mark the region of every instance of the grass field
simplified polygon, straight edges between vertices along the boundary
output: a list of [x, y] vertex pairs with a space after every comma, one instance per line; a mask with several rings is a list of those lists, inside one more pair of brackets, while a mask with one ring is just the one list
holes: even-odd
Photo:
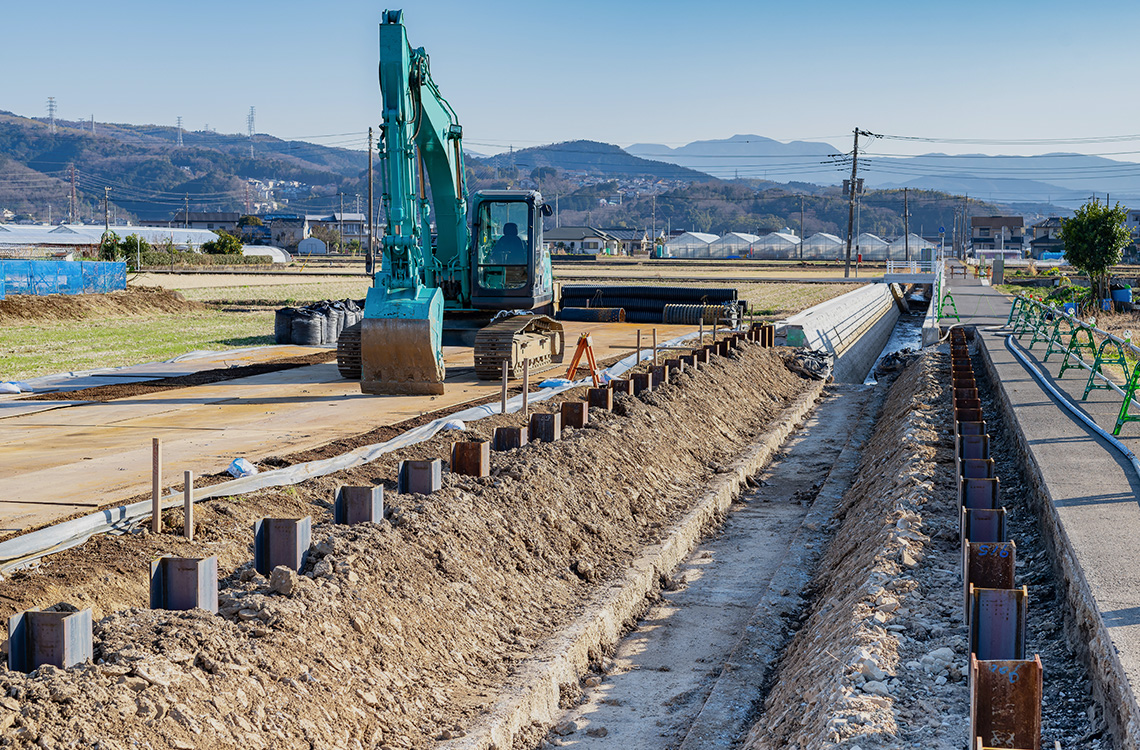
[[208, 310], [198, 312], [154, 315], [146, 317], [112, 317], [93, 320], [12, 323], [0, 328], [0, 380], [19, 380], [60, 372], [127, 365], [168, 359], [199, 349], [220, 350], [273, 344], [273, 311], [233, 312]]
[[[217, 307], [186, 313], [155, 313], [144, 316], [106, 316], [82, 320], [14, 321], [0, 328], [0, 380], [19, 380], [60, 372], [119, 366], [169, 359], [196, 350], [220, 350], [273, 344], [273, 308], [287, 304], [301, 304], [321, 299], [362, 298], [371, 282], [366, 279], [327, 278], [317, 282], [200, 286], [202, 276], [168, 277], [172, 282], [182, 278], [194, 279], [195, 287], [178, 289], [188, 299], [221, 305], [232, 304], [239, 309]], [[740, 283], [740, 298], [749, 302], [758, 315], [775, 318], [787, 316], [854, 289], [846, 284]], [[242, 303], [261, 302], [251, 309], [242, 309]]]

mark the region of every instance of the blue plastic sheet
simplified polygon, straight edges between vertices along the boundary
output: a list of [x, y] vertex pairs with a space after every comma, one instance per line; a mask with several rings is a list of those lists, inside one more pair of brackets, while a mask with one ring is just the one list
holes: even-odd
[[9, 294], [45, 295], [60, 294], [103, 293], [126, 288], [126, 264], [119, 262], [94, 262], [27, 260], [0, 260], [0, 299]]

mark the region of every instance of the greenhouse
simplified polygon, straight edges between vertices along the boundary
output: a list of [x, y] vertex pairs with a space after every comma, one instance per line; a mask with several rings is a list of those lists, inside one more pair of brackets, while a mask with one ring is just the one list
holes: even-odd
[[709, 257], [716, 258], [743, 258], [748, 257], [753, 244], [760, 238], [756, 235], [736, 232], [730, 232], [709, 244]]
[[804, 240], [802, 258], [807, 259], [823, 259], [834, 260], [841, 256], [845, 247], [845, 242], [835, 235], [823, 232], [819, 232]]
[[921, 251], [931, 251], [936, 245], [911, 232], [906, 238], [901, 236], [890, 243], [888, 250], [890, 260], [903, 261], [907, 260], [907, 251], [909, 245], [909, 260], [921, 260]]
[[665, 241], [666, 255], [673, 258], [709, 258], [709, 245], [718, 239], [718, 235], [696, 232], [687, 232]]
[[853, 252], [857, 254], [861, 254], [864, 261], [881, 261], [887, 259], [887, 254], [890, 244], [874, 234], [864, 232], [858, 235], [856, 242], [856, 248]]
[[752, 258], [773, 260], [782, 259], [793, 259], [798, 257], [799, 237], [793, 234], [784, 232], [773, 232], [759, 238], [752, 246]]

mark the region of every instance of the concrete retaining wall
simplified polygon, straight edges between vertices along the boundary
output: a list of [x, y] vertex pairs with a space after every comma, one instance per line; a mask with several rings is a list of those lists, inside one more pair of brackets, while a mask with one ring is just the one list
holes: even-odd
[[803, 345], [813, 349], [829, 351], [836, 356], [834, 378], [837, 383], [862, 383], [888, 340], [900, 314], [889, 285], [885, 284], [871, 284], [823, 303], [780, 322], [789, 344], [796, 345], [797, 335], [802, 331]]

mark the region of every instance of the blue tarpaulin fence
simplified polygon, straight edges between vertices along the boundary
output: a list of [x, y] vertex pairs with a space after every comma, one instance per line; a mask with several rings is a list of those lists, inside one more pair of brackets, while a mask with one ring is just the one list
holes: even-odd
[[0, 260], [0, 300], [8, 294], [19, 294], [36, 295], [101, 293], [126, 289], [126, 264], [121, 262], [26, 260]]

